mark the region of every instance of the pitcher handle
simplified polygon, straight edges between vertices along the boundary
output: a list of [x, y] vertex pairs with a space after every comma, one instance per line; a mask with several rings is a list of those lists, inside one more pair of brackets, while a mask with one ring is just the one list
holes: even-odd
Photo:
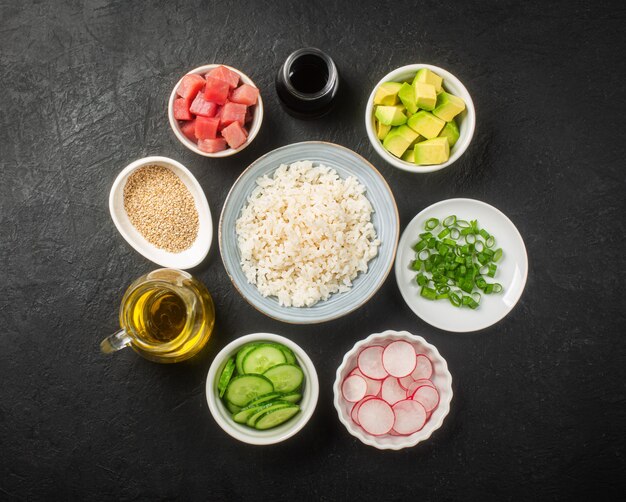
[[104, 339], [100, 344], [101, 351], [104, 353], [109, 354], [122, 349], [126, 347], [131, 344], [131, 339], [128, 335], [124, 329], [120, 329], [120, 330]]

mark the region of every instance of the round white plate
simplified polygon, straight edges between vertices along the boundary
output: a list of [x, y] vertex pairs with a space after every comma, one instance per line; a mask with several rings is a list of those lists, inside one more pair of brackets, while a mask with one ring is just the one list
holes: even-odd
[[[413, 218], [404, 231], [399, 243], [395, 264], [395, 271], [397, 283], [404, 300], [417, 316], [435, 327], [452, 332], [468, 332], [481, 330], [495, 324], [507, 315], [517, 303], [525, 287], [528, 271], [528, 260], [525, 245], [519, 232], [509, 218], [496, 208], [483, 202], [471, 199], [458, 198], [441, 201], [426, 208]], [[495, 248], [502, 248], [504, 254], [498, 263], [498, 269], [494, 279], [489, 279], [489, 282], [498, 282], [504, 287], [500, 294], [483, 295], [479, 307], [475, 310], [463, 307], [455, 308], [446, 300], [432, 301], [419, 296], [421, 287], [415, 282], [416, 272], [409, 267], [415, 258], [415, 252], [412, 248], [419, 239], [419, 234], [424, 232], [424, 224], [430, 218], [437, 218], [441, 221], [449, 215], [456, 215], [458, 219], [472, 220], [477, 218], [480, 228], [485, 228], [496, 240]]]

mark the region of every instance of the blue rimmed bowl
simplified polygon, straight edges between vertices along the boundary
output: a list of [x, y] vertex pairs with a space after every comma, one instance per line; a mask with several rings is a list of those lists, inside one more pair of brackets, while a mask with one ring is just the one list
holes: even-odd
[[[231, 189], [224, 204], [219, 223], [219, 247], [224, 266], [232, 282], [241, 295], [255, 308], [266, 315], [281, 321], [296, 324], [310, 324], [324, 322], [344, 316], [365, 304], [379, 289], [390, 272], [395, 256], [399, 234], [399, 219], [397, 207], [392, 193], [388, 185], [376, 168], [358, 154], [344, 147], [327, 142], [311, 141], [288, 145], [269, 152], [252, 163], [238, 178]], [[366, 195], [373, 207], [372, 221], [381, 244], [377, 256], [370, 261], [368, 271], [354, 278], [352, 289], [344, 293], [335, 293], [327, 300], [319, 302], [311, 307], [282, 307], [275, 297], [263, 297], [254, 284], [249, 284], [241, 267], [241, 255], [238, 247], [235, 225], [259, 177], [272, 173], [281, 165], [305, 160], [312, 161], [314, 165], [322, 164], [336, 170], [340, 177], [354, 176], [366, 187]]]

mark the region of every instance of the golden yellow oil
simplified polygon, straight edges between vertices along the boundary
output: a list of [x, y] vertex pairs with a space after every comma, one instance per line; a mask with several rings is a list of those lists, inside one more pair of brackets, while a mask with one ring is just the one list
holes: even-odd
[[139, 286], [127, 292], [123, 304], [120, 321], [132, 339], [131, 346], [143, 356], [158, 362], [177, 362], [193, 356], [202, 349], [210, 337], [215, 321], [215, 312], [212, 299], [205, 287], [195, 279], [184, 280], [183, 286], [174, 288], [167, 284], [154, 281]]

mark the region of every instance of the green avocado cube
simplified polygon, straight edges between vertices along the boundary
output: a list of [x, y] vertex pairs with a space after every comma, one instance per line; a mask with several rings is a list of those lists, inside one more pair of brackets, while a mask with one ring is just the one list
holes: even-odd
[[460, 132], [458, 126], [454, 120], [451, 121], [446, 123], [446, 124], [439, 135], [439, 137], [447, 137], [450, 147], [453, 147], [458, 140], [460, 135]]
[[381, 123], [385, 125], [396, 126], [401, 125], [406, 123], [407, 119], [406, 115], [402, 111], [403, 107], [395, 106], [376, 106], [375, 116], [377, 120]]
[[434, 86], [430, 84], [418, 82], [414, 82], [413, 87], [416, 99], [416, 105], [421, 109], [427, 110], [429, 111], [436, 107], [437, 100], [437, 96], [436, 91]]
[[420, 110], [408, 120], [407, 125], [416, 132], [428, 139], [432, 139], [437, 137], [445, 125], [445, 121], [442, 120], [429, 112]]
[[431, 165], [445, 163], [449, 158], [450, 148], [447, 138], [434, 138], [416, 144], [414, 148], [414, 163], [420, 165]]
[[420, 135], [412, 129], [406, 125], [402, 125], [393, 129], [392, 132], [393, 134], [397, 134], [402, 136], [409, 141], [409, 144], [411, 144], [417, 140]]
[[396, 131], [392, 131], [383, 139], [383, 147], [395, 156], [399, 158], [402, 156], [409, 147], [410, 141]]
[[397, 82], [386, 82], [381, 84], [376, 91], [374, 98], [374, 105], [394, 105], [398, 103], [398, 93], [401, 87], [401, 84]]
[[414, 149], [412, 148], [408, 148], [402, 156], [401, 159], [405, 161], [405, 162], [414, 163]]
[[403, 105], [406, 107], [408, 114], [415, 114], [418, 108], [416, 101], [416, 98], [414, 89], [409, 83], [403, 82], [398, 93], [398, 96]]
[[442, 85], [443, 79], [438, 75], [430, 70], [426, 68], [422, 68], [417, 72], [415, 77], [412, 83], [418, 82], [427, 83], [435, 86], [436, 93], [439, 94], [442, 90]]
[[465, 103], [461, 98], [448, 93], [444, 91], [437, 96], [437, 102], [433, 112], [434, 115], [447, 122], [451, 122], [455, 117], [465, 109]]
[[376, 121], [376, 133], [379, 140], [383, 140], [386, 135], [388, 134], [391, 129], [392, 125], [385, 125], [378, 121]]

